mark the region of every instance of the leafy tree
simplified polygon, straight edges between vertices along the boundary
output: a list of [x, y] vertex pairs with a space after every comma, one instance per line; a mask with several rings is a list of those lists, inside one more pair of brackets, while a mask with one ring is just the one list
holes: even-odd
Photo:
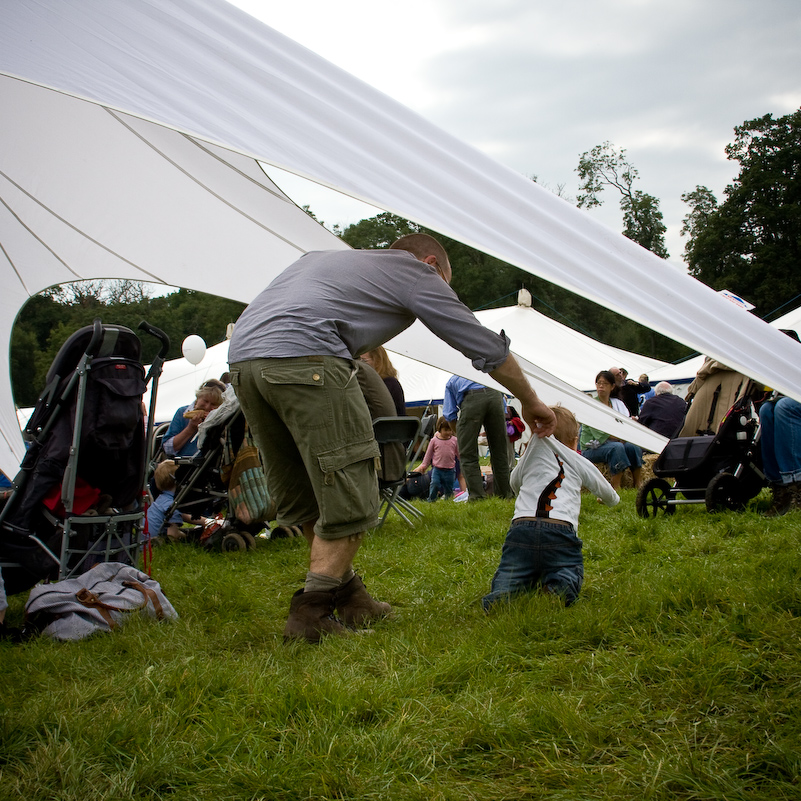
[[624, 235], [666, 260], [670, 256], [666, 249], [664, 236], [666, 231], [658, 199], [640, 190], [633, 189], [633, 185], [640, 173], [627, 161], [625, 148], [618, 150], [607, 141], [580, 156], [577, 171], [581, 180], [580, 192], [577, 196], [577, 205], [581, 208], [592, 208], [602, 205], [599, 195], [608, 186], [618, 190], [621, 195], [620, 206], [623, 213]]
[[345, 228], [342, 232], [340, 238], [352, 247], [358, 249], [378, 249], [387, 248], [396, 240], [402, 236], [423, 231], [421, 227], [416, 224], [388, 212], [382, 212], [374, 217], [362, 220]]
[[745, 122], [734, 129], [736, 140], [725, 148], [727, 158], [740, 164], [740, 175], [724, 190], [725, 200], [719, 205], [710, 191], [703, 186], [681, 197], [692, 207], [681, 232], [689, 237], [684, 252], [691, 274], [716, 289], [728, 289], [754, 303], [761, 314], [766, 315], [797, 297], [801, 267], [801, 109], [775, 120], [771, 114]]
[[[690, 206], [691, 210], [684, 219], [681, 231], [681, 236], [689, 236], [691, 241], [705, 228], [710, 216], [718, 207], [717, 200], [712, 192], [707, 187], [698, 185], [693, 192], [682, 193], [681, 200]], [[685, 255], [687, 256], [690, 243], [685, 248]]]
[[[182, 340], [191, 333], [199, 334], [210, 346], [224, 340], [228, 323], [235, 322], [245, 304], [202, 293], [182, 289], [168, 295], [151, 298], [146, 288], [129, 281], [115, 282], [108, 285], [92, 281], [65, 285], [32, 298], [21, 311], [12, 332], [10, 360], [12, 383], [16, 403], [22, 407], [33, 405], [44, 387], [46, 374], [61, 345], [75, 331], [99, 318], [104, 322], [125, 326], [137, 332], [138, 323], [144, 320], [165, 331], [172, 341], [167, 358], [180, 358]], [[143, 361], [148, 362], [156, 355], [160, 344], [151, 337], [141, 333]]]

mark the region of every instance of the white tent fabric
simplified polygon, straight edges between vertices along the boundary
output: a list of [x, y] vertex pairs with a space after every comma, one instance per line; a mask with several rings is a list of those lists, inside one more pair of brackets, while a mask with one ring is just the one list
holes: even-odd
[[[675, 385], [689, 385], [695, 378], [696, 374], [705, 361], [705, 355], [698, 355], [677, 364], [664, 364], [656, 367], [649, 376], [651, 381], [668, 381]], [[769, 325], [777, 329], [794, 330], [801, 336], [801, 306], [773, 321]]]
[[649, 374], [665, 365], [662, 361], [613, 347], [597, 341], [546, 316], [526, 305], [518, 305], [476, 312], [476, 317], [486, 326], [497, 332], [504, 330], [513, 342], [514, 352], [577, 389], [594, 392], [594, 379], [599, 371], [614, 366], [624, 367], [631, 377], [636, 379], [643, 373]]
[[[574, 412], [580, 421], [651, 451], [660, 452], [667, 440], [660, 435], [602, 405], [582, 392], [533, 364], [522, 353], [514, 353], [523, 370], [535, 383], [539, 396], [549, 405], [560, 403]], [[448, 345], [436, 337], [417, 320], [411, 327], [388, 342], [386, 348], [392, 354], [398, 353], [411, 357], [423, 352], [427, 362], [436, 365], [447, 364], [451, 350]], [[469, 362], [462, 360], [460, 367], [453, 372], [481, 383], [505, 391], [501, 385], [495, 382], [486, 374], [474, 369]]]
[[[165, 362], [158, 386], [155, 418], [158, 423], [171, 420], [177, 409], [191, 402], [198, 387], [209, 379], [217, 379], [228, 370], [228, 340], [207, 348], [204, 358], [195, 366], [182, 357]], [[451, 373], [393, 352], [391, 359], [400, 376], [409, 404], [426, 404], [432, 401], [441, 401], [446, 383]], [[146, 405], [150, 403], [150, 387], [145, 396]]]
[[[506, 168], [222, 0], [17, 0], [0, 5], [0, 268], [4, 281], [0, 348], [8, 352], [10, 326], [26, 298], [57, 281], [115, 277], [154, 280], [247, 301], [303, 249], [342, 246], [322, 229], [317, 230], [258, 173], [257, 158], [418, 222], [593, 299], [801, 399], [801, 368], [796, 344], [663, 261], [522, 176]], [[0, 467], [13, 472], [23, 449], [11, 426], [15, 418], [8, 385], [0, 386], [0, 428], [8, 448], [0, 454]], [[408, 348], [430, 362], [422, 339]], [[452, 352], [438, 365], [446, 368], [455, 358]]]

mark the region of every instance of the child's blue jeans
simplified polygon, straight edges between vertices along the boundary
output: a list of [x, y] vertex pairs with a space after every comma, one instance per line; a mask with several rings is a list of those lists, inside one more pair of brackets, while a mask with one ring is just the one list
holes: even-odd
[[481, 600], [485, 611], [499, 600], [509, 600], [512, 596], [542, 587], [546, 590], [562, 596], [567, 606], [577, 600], [583, 581], [583, 567], [582, 542], [577, 536], [572, 525], [553, 523], [543, 520], [522, 520], [513, 522], [506, 536], [499, 566], [493, 578], [490, 593]]
[[447, 469], [433, 467], [432, 471], [429, 495], [429, 501], [435, 501], [440, 492], [446, 497], [452, 496], [455, 479], [455, 468]]

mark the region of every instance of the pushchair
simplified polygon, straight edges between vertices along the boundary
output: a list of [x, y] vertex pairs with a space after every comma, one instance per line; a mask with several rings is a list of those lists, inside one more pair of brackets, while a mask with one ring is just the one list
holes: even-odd
[[[270, 521], [274, 520], [274, 507], [269, 498], [258, 452], [249, 435], [245, 418], [233, 390], [230, 386], [225, 392], [223, 404], [211, 413], [200, 427], [198, 439], [199, 451], [193, 456], [173, 458], [176, 464], [174, 500], [164, 517], [167, 522], [176, 511], [207, 519], [206, 526], [189, 529], [187, 539], [209, 549], [228, 551], [248, 550], [256, 547], [256, 535], [269, 528]], [[277, 526], [269, 532], [270, 539], [299, 536], [302, 532], [296, 527]], [[148, 531], [148, 538], [159, 537], [163, 532]], [[153, 470], [163, 454], [158, 454], [150, 465]]]
[[141, 342], [131, 329], [96, 321], [72, 334], [62, 346], [48, 372], [45, 390], [38, 400], [23, 434], [28, 449], [0, 512], [0, 561], [8, 594], [25, 591], [43, 579], [58, 580], [81, 574], [98, 562], [117, 561], [137, 565], [147, 445], [143, 398], [148, 382], [152, 381], [150, 415], [152, 419], [158, 380], [170, 342], [166, 334], [144, 322], [138, 327], [161, 341], [160, 351], [147, 376], [141, 363]]
[[[653, 465], [654, 476], [639, 489], [636, 500], [636, 510], [641, 517], [656, 517], [659, 511], [672, 515], [678, 505], [703, 503], [710, 512], [726, 509], [737, 511], [743, 509], [748, 501], [756, 496], [767, 483], [762, 467], [759, 420], [752, 397], [746, 394], [737, 400], [725, 416], [716, 433], [702, 436], [678, 437], [670, 440]], [[674, 479], [673, 486], [668, 482], [668, 478]]]

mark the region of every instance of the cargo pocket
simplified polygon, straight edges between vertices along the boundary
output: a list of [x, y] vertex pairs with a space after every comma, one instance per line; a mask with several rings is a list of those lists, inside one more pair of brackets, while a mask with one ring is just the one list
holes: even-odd
[[261, 369], [261, 378], [266, 384], [283, 387], [280, 403], [276, 402], [276, 408], [285, 408], [290, 405], [295, 409], [293, 415], [299, 427], [309, 429], [320, 429], [330, 427], [333, 423], [334, 416], [329, 392], [323, 391], [326, 384], [326, 371], [323, 362], [291, 359], [285, 365], [276, 360]]
[[330, 532], [348, 524], [366, 522], [370, 525], [374, 522], [378, 505], [378, 485], [376, 466], [380, 453], [375, 439], [350, 444], [319, 454], [318, 461], [323, 478], [319, 501], [322, 527]]

